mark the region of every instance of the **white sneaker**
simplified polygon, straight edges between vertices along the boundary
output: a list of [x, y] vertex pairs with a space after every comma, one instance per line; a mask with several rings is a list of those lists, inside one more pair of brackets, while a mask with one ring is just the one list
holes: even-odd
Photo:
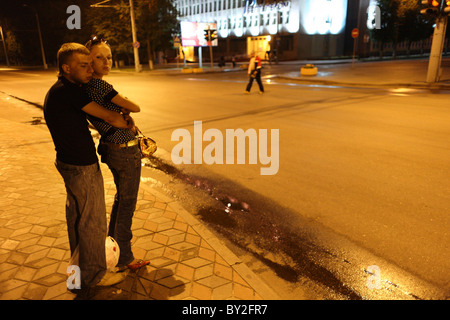
[[115, 272], [107, 271], [106, 273], [97, 285], [98, 286], [109, 286], [122, 282], [127, 276], [129, 272], [128, 268], [122, 272]]

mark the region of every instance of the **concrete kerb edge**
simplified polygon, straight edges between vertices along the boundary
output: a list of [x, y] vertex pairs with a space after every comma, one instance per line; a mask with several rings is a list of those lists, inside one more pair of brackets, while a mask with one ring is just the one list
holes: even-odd
[[[125, 73], [129, 73], [135, 75], [145, 75], [166, 76], [191, 76], [194, 74], [208, 74], [221, 73], [238, 72], [247, 71], [247, 68], [236, 67], [234, 68], [226, 68], [220, 69], [220, 67], [215, 67], [211, 70], [209, 65], [204, 67], [200, 67], [192, 66], [186, 67], [165, 69], [143, 70], [139, 72], [135, 72], [134, 70], [127, 70], [115, 69], [111, 72], [116, 74]], [[202, 72], [193, 73], [195, 72], [187, 73], [183, 73], [182, 70], [184, 69], [202, 69]]]
[[154, 195], [161, 200], [165, 202], [190, 226], [232, 267], [264, 300], [280, 300], [280, 297], [245, 264], [229, 249], [202, 223], [184, 208], [178, 201], [174, 200], [158, 191], [145, 185], [141, 184], [141, 188]]
[[433, 83], [429, 84], [424, 82], [416, 84], [412, 83], [382, 83], [378, 84], [372, 83], [363, 83], [347, 82], [327, 80], [320, 79], [306, 78], [291, 77], [282, 75], [278, 75], [276, 78], [287, 80], [294, 81], [306, 84], [317, 85], [335, 86], [348, 87], [361, 87], [384, 88], [411, 88], [415, 89], [438, 90], [450, 90], [450, 84], [445, 84]]

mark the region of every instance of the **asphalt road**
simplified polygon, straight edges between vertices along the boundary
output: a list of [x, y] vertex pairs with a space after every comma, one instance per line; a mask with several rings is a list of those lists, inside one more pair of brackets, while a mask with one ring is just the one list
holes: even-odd
[[[244, 95], [246, 77], [244, 72], [182, 75], [167, 75], [152, 73], [113, 72], [107, 79], [118, 91], [139, 103], [143, 111], [134, 117], [140, 129], [159, 143], [158, 159], [147, 173], [148, 182], [186, 200], [186, 206], [201, 216], [241, 250], [250, 252], [288, 282], [299, 283], [308, 278], [337, 293], [337, 298], [440, 298], [450, 291], [449, 211], [450, 207], [450, 166], [449, 113], [447, 95], [418, 90], [394, 90], [371, 88], [349, 88], [302, 85], [265, 77], [265, 95], [258, 95], [255, 83], [251, 95]], [[258, 133], [279, 129], [279, 166], [274, 175], [261, 175], [262, 162], [260, 157], [251, 165], [248, 155], [244, 164], [200, 164], [176, 165], [171, 162], [171, 151], [179, 143], [170, 139], [176, 129], [188, 129], [194, 142], [194, 121], [202, 121], [202, 132], [214, 128], [225, 137], [227, 129], [253, 129]], [[42, 105], [46, 91], [56, 79], [53, 72], [8, 71], [0, 73], [0, 91]], [[189, 198], [192, 189], [179, 187], [175, 182], [176, 177], [187, 182], [188, 178], [197, 188], [218, 199], [228, 210], [198, 201], [202, 195]], [[383, 290], [368, 290], [367, 278], [375, 274], [374, 265], [380, 268]], [[275, 140], [267, 143], [269, 150], [275, 150]], [[266, 76], [279, 70], [266, 68]], [[227, 154], [226, 143], [223, 139], [223, 153]], [[203, 141], [202, 148], [206, 148], [211, 142]]]

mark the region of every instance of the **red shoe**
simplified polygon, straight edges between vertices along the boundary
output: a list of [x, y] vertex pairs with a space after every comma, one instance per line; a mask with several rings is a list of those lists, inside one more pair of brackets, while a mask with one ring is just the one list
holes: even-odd
[[144, 266], [150, 264], [150, 261], [146, 260], [140, 260], [142, 259], [138, 260], [134, 263], [128, 264], [127, 267], [132, 270], [134, 271], [139, 269]]

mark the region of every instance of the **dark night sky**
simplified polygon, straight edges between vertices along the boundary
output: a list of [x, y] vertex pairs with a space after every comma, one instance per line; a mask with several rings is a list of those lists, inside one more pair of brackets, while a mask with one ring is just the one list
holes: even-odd
[[[8, 51], [8, 56], [11, 64], [16, 65], [39, 65], [42, 61], [39, 38], [36, 21], [35, 10], [38, 14], [46, 56], [47, 64], [54, 65], [56, 61], [56, 53], [62, 43], [74, 41], [75, 42], [85, 43], [92, 34], [92, 30], [86, 22], [86, 14], [89, 9], [89, 4], [101, 2], [99, 0], [0, 0], [0, 25], [2, 26]], [[66, 22], [71, 14], [66, 13], [68, 5], [78, 5], [81, 10], [81, 29], [67, 29]], [[0, 63], [6, 63], [2, 47], [0, 53]]]

